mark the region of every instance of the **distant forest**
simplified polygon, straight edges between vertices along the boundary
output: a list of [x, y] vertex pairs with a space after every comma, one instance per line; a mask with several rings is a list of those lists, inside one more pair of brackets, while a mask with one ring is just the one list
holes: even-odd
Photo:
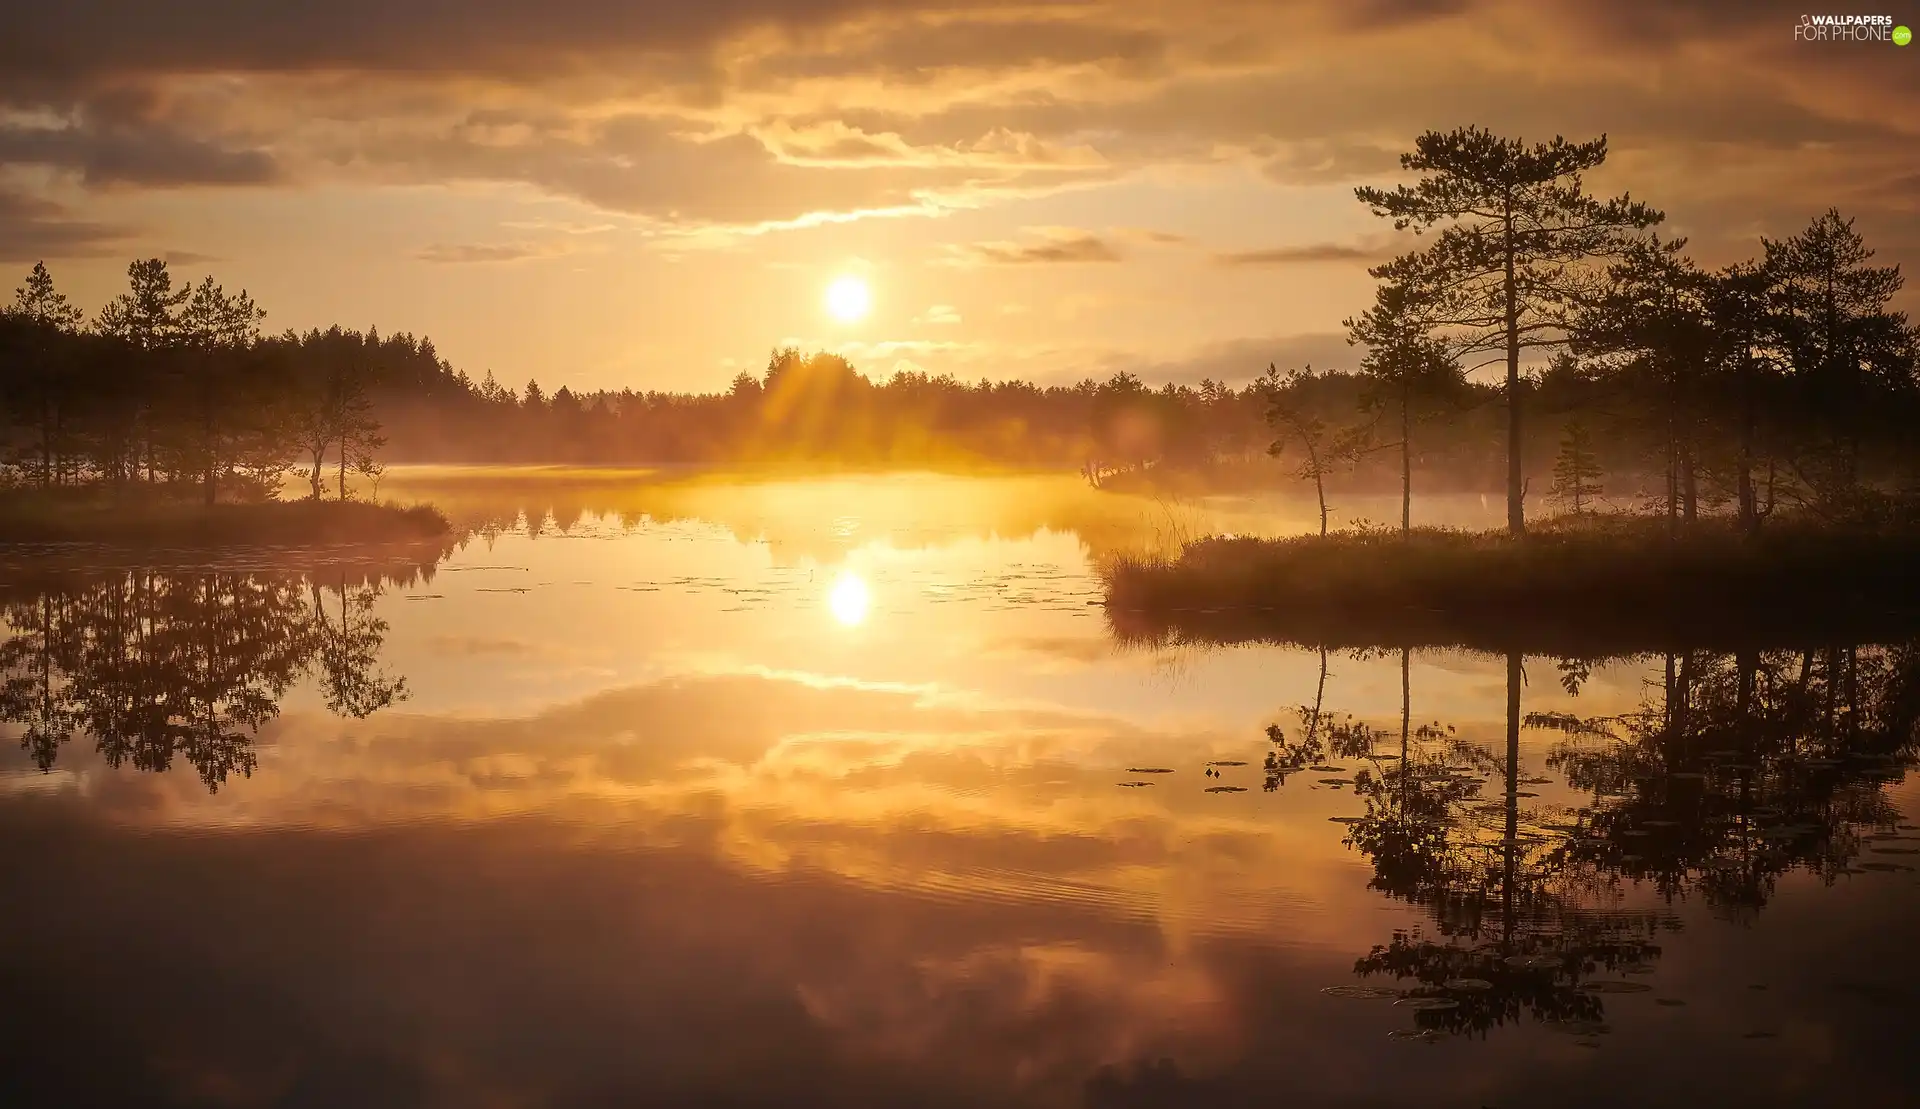
[[[1471, 130], [1425, 137], [1403, 164], [1431, 175], [1415, 189], [1358, 191], [1376, 213], [1417, 230], [1445, 220], [1430, 246], [1372, 271], [1382, 281], [1376, 305], [1347, 322], [1356, 350], [1353, 368], [1266, 370], [1240, 388], [1212, 381], [1154, 387], [1127, 373], [1055, 386], [902, 373], [874, 382], [840, 355], [775, 349], [761, 375], [742, 373], [721, 394], [517, 388], [455, 370], [426, 338], [340, 328], [264, 334], [260, 307], [209, 278], [179, 287], [164, 260], [134, 261], [127, 288], [89, 320], [36, 265], [0, 319], [0, 473], [11, 486], [166, 490], [213, 500], [267, 496], [293, 471], [313, 496], [346, 496], [394, 462], [1041, 467], [1080, 470], [1094, 484], [1194, 477], [1217, 487], [1306, 479], [1355, 486], [1450, 488], [1556, 499], [1577, 512], [1595, 500], [1650, 493], [1687, 516], [1738, 499], [1746, 516], [1780, 496], [1814, 501], [1866, 486], [1911, 487], [1920, 414], [1915, 326], [1889, 306], [1902, 281], [1897, 267], [1877, 267], [1852, 222], [1830, 210], [1787, 239], [1762, 239], [1758, 259], [1707, 272], [1649, 230], [1661, 215], [1626, 199], [1598, 202], [1580, 193], [1578, 171], [1604, 159], [1604, 142], [1527, 147]], [[1515, 177], [1537, 210], [1476, 223], [1475, 202], [1445, 181], [1480, 173]], [[1474, 369], [1505, 363], [1506, 382], [1477, 381]]]

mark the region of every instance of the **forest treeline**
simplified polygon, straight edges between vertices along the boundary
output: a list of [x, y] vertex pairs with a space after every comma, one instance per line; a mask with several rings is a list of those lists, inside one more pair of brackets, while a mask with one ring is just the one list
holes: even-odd
[[[1555, 498], [1574, 511], [1655, 500], [1676, 520], [1732, 505], [1750, 527], [1781, 502], [1842, 506], [1864, 489], [1911, 485], [1916, 468], [1909, 429], [1920, 422], [1916, 328], [1890, 306], [1903, 281], [1897, 266], [1880, 266], [1851, 221], [1830, 210], [1785, 239], [1762, 238], [1757, 258], [1709, 271], [1654, 231], [1662, 214], [1630, 198], [1597, 199], [1584, 192], [1580, 174], [1605, 160], [1605, 141], [1526, 145], [1471, 129], [1425, 135], [1402, 163], [1425, 176], [1396, 190], [1358, 189], [1361, 201], [1402, 228], [1429, 231], [1428, 245], [1371, 271], [1381, 281], [1375, 304], [1348, 321], [1354, 368], [1268, 370], [1247, 384], [1151, 385], [1128, 373], [1054, 386], [900, 372], [876, 382], [840, 355], [783, 349], [717, 394], [510, 387], [454, 369], [426, 338], [341, 328], [264, 334], [262, 308], [208, 278], [178, 288], [164, 260], [134, 261], [126, 288], [89, 321], [36, 265], [0, 321], [0, 393], [5, 399], [5, 476], [11, 485], [137, 487], [217, 500], [266, 496], [294, 471], [312, 496], [348, 496], [391, 461], [934, 466], [981, 464], [1081, 469], [1095, 485], [1121, 475], [1199, 472], [1218, 482], [1267, 483], [1291, 475], [1326, 484], [1399, 486], [1409, 507], [1416, 471], [1427, 489], [1507, 491], [1516, 531], [1527, 499]], [[1505, 381], [1480, 380], [1485, 367], [1505, 368]]]

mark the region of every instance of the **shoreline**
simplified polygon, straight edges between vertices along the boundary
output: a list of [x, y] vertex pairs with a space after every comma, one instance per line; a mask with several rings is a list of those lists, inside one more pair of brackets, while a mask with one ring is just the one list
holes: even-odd
[[1189, 544], [1174, 558], [1119, 558], [1102, 568], [1108, 624], [1120, 640], [1140, 644], [1275, 642], [1317, 647], [1461, 648], [1579, 656], [1610, 656], [1662, 650], [1675, 645], [1721, 645], [1735, 649], [1913, 637], [1920, 628], [1920, 533], [1816, 528], [1806, 524], [1780, 524], [1749, 540], [1719, 525], [1670, 541], [1643, 528], [1541, 530], [1516, 541], [1503, 534], [1418, 528], [1405, 540], [1397, 531], [1344, 532], [1282, 539], [1208, 539]]
[[451, 521], [432, 505], [302, 500], [208, 505], [178, 501], [113, 501], [108, 499], [66, 500], [33, 496], [0, 496], [0, 550], [81, 545], [116, 547], [169, 548], [365, 546], [442, 542], [453, 537]]

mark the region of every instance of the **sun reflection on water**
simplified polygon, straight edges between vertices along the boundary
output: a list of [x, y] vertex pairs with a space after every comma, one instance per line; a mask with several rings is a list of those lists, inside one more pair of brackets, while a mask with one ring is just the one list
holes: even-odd
[[866, 582], [857, 574], [847, 570], [838, 577], [828, 596], [828, 605], [835, 619], [843, 625], [851, 627], [859, 625], [864, 622], [870, 606], [871, 594]]

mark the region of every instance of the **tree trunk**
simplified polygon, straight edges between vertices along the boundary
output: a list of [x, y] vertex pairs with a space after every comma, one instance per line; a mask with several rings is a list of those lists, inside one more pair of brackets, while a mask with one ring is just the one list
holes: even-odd
[[322, 468], [324, 457], [325, 447], [324, 445], [312, 451], [312, 467], [310, 475], [311, 495], [313, 500], [318, 501], [322, 498]]
[[53, 455], [53, 430], [54, 423], [51, 398], [43, 394], [41, 401], [41, 423], [40, 430], [41, 464], [40, 476], [42, 489], [49, 490], [53, 483], [54, 462]]
[[1323, 538], [1327, 534], [1328, 526], [1328, 509], [1324, 489], [1323, 478], [1316, 467], [1315, 475], [1316, 491], [1319, 503], [1320, 525], [1320, 534]]
[[1693, 452], [1690, 445], [1683, 446], [1681, 455], [1682, 473], [1683, 517], [1686, 524], [1690, 526], [1697, 522], [1698, 488]]
[[[66, 485], [69, 468], [69, 458], [60, 449], [58, 444], [64, 444], [66, 440], [64, 429], [64, 411], [56, 405], [54, 418], [55, 446], [53, 454], [55, 465], [54, 485]], [[77, 470], [77, 464], [71, 468]]]
[[1504, 850], [1505, 861], [1502, 894], [1503, 924], [1503, 945], [1512, 938], [1515, 922], [1514, 886], [1517, 878], [1518, 824], [1518, 780], [1521, 685], [1523, 678], [1522, 657], [1518, 651], [1509, 651], [1507, 657], [1507, 731], [1505, 779], [1506, 799]]
[[1522, 423], [1519, 365], [1519, 314], [1515, 273], [1515, 254], [1513, 221], [1509, 202], [1505, 218], [1503, 243], [1505, 252], [1504, 266], [1505, 322], [1507, 354], [1508, 446], [1508, 523], [1510, 533], [1515, 536], [1523, 534], [1525, 529], [1523, 492]]
[[1759, 528], [1758, 508], [1752, 473], [1755, 431], [1755, 386], [1751, 354], [1743, 356], [1741, 376], [1742, 405], [1739, 450], [1738, 495], [1739, 505], [1739, 523], [1743, 534], [1750, 535], [1756, 534]]
[[1328, 673], [1328, 653], [1326, 648], [1322, 647], [1319, 653], [1319, 674], [1312, 720], [1309, 725], [1308, 743], [1317, 737], [1317, 731], [1320, 720], [1324, 697], [1324, 691]]
[[338, 498], [342, 503], [346, 500], [345, 477], [347, 466], [347, 451], [348, 447], [346, 435], [342, 435], [339, 445], [338, 474]]
[[1410, 650], [1403, 648], [1401, 662], [1402, 694], [1402, 728], [1399, 771], [1402, 784], [1402, 810], [1405, 811], [1405, 789], [1411, 783], [1410, 750]]
[[1408, 752], [1410, 728], [1410, 649], [1403, 648], [1401, 654], [1402, 716], [1401, 757], [1403, 773], [1406, 768], [1405, 762]]
[[1677, 431], [1672, 379], [1670, 370], [1668, 388], [1666, 423], [1666, 467], [1665, 478], [1666, 486], [1667, 534], [1670, 539], [1677, 538], [1679, 531], [1679, 476]]
[[1403, 490], [1402, 501], [1402, 529], [1403, 537], [1410, 536], [1411, 469], [1410, 436], [1410, 385], [1403, 381], [1401, 395], [1401, 442]]
[[209, 508], [217, 503], [217, 486], [220, 464], [216, 426], [210, 384], [204, 387], [202, 400], [203, 406], [203, 445], [205, 470], [204, 475], [204, 502]]

